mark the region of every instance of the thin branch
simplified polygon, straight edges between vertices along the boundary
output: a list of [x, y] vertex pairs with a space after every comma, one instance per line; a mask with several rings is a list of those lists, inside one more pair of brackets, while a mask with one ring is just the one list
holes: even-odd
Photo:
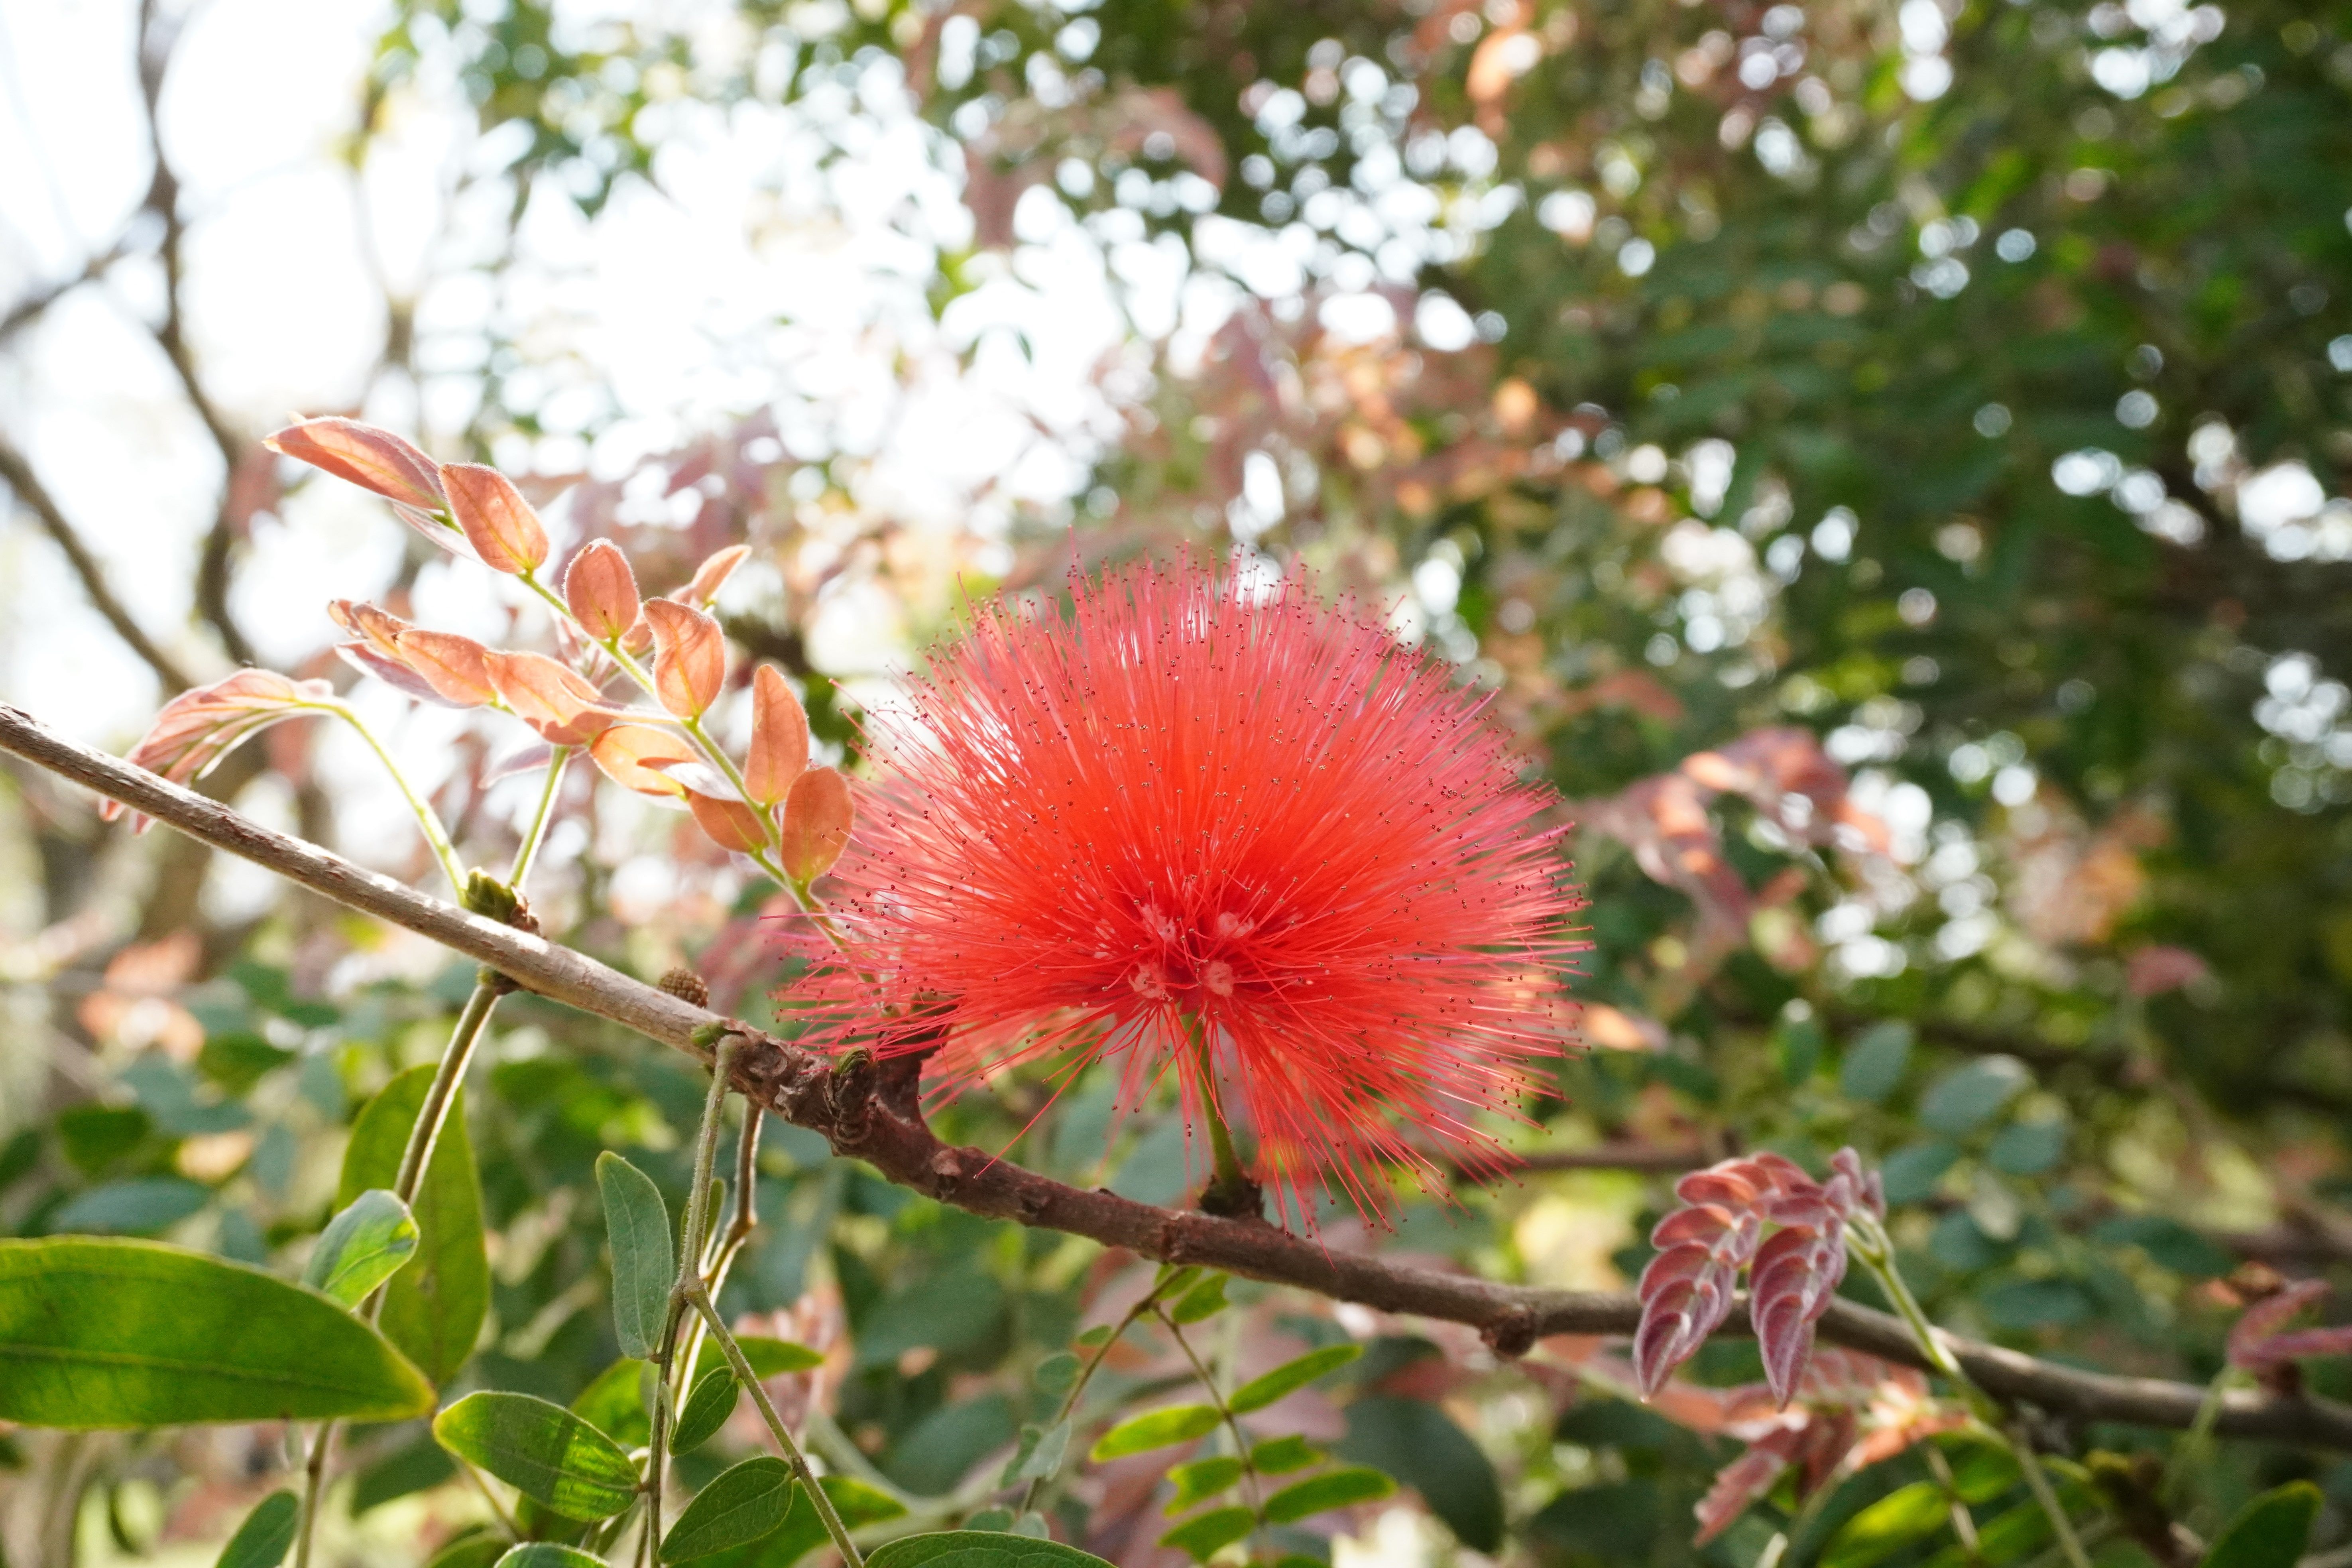
[[37, 476], [26, 455], [0, 437], [0, 479], [63, 552], [92, 604], [115, 632], [156, 675], [170, 696], [195, 684], [176, 660], [156, 645], [112, 592], [104, 575], [104, 568], [83, 542]]
[[92, 255], [76, 273], [26, 294], [0, 315], [0, 342], [37, 321], [58, 300], [86, 284], [97, 280], [128, 253], [124, 240], [119, 240], [105, 250]]
[[[1383, 1310], [1474, 1325], [1498, 1353], [1516, 1356], [1550, 1334], [1626, 1335], [1634, 1331], [1641, 1308], [1633, 1294], [1533, 1289], [1337, 1251], [1265, 1224], [1167, 1209], [1061, 1184], [981, 1150], [943, 1145], [919, 1115], [911, 1062], [823, 1058], [620, 973], [572, 950], [444, 903], [314, 846], [264, 828], [220, 805], [55, 734], [25, 711], [0, 702], [0, 747], [352, 908], [415, 932], [495, 968], [529, 990], [623, 1026], [709, 1064], [719, 1038], [735, 1036], [734, 1087], [776, 1115], [825, 1136], [837, 1153], [864, 1160], [892, 1182], [978, 1215], [1072, 1234], [1167, 1263], [1195, 1264]], [[2186, 1429], [2207, 1395], [2200, 1385], [2086, 1372], [1989, 1344], [1940, 1335], [1969, 1378], [1991, 1396], [2083, 1419]], [[2352, 1407], [2320, 1399], [2234, 1390], [2222, 1400], [2215, 1429], [2225, 1435], [2352, 1452]], [[1906, 1325], [1889, 1314], [1838, 1300], [1820, 1322], [1821, 1338], [1900, 1364], [1921, 1366], [1924, 1359]]]
[[152, 214], [162, 227], [157, 254], [163, 276], [163, 317], [152, 330], [197, 416], [224, 459], [221, 500], [199, 553], [194, 596], [199, 614], [214, 627], [232, 662], [255, 663], [255, 651], [235, 622], [228, 606], [230, 554], [240, 526], [238, 473], [246, 454], [246, 441], [208, 395], [186, 337], [184, 299], [185, 225], [179, 208], [180, 185], [163, 144], [158, 109], [180, 23], [161, 14], [153, 0], [142, 0], [139, 17], [137, 66], [153, 171], [142, 210]]

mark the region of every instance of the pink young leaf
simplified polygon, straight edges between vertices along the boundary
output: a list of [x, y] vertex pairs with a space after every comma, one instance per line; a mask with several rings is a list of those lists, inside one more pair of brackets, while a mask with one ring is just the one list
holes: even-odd
[[1846, 1268], [1843, 1225], [1832, 1216], [1821, 1230], [1794, 1226], [1778, 1231], [1759, 1247], [1750, 1270], [1750, 1311], [1761, 1348], [1768, 1383], [1783, 1406], [1792, 1397], [1811, 1357], [1815, 1324], [1826, 1309]]
[[1767, 1435], [1717, 1474], [1707, 1491], [1693, 1510], [1699, 1527], [1692, 1544], [1700, 1547], [1722, 1533], [1753, 1503], [1769, 1493], [1790, 1463], [1790, 1451], [1802, 1441], [1802, 1433], [1793, 1428]]
[[1638, 1289], [1643, 1310], [1633, 1343], [1637, 1380], [1644, 1397], [1656, 1391], [1674, 1369], [1694, 1353], [1729, 1313], [1738, 1274], [1753, 1255], [1761, 1226], [1753, 1211], [1710, 1204], [1669, 1214], [1654, 1231], [1654, 1242], [1664, 1248], [1644, 1271]]
[[[2289, 1335], [2278, 1332], [2287, 1321], [2330, 1294], [2330, 1285], [2319, 1279], [2290, 1281], [2284, 1288], [2248, 1307], [2228, 1333], [2227, 1358], [2231, 1364], [2248, 1370], [2258, 1370], [2280, 1364], [2300, 1354], [2337, 1353], [2352, 1342], [2352, 1329], [2319, 1329]], [[2317, 1335], [2317, 1349], [2286, 1348], [2294, 1343], [2308, 1340]]]
[[355, 641], [335, 645], [335, 652], [348, 664], [363, 674], [381, 680], [414, 699], [452, 708], [467, 708], [476, 705], [446, 698], [420, 675], [398, 660], [385, 656], [368, 642]]
[[[333, 688], [324, 680], [296, 681], [272, 671], [247, 668], [211, 684], [181, 694], [163, 707], [125, 760], [182, 784], [205, 775], [242, 741], [280, 721], [310, 710], [333, 699]], [[116, 801], [101, 803], [100, 816], [111, 820], [127, 809]], [[134, 831], [144, 832], [150, 824], [143, 816], [134, 820]]]
[[437, 466], [413, 444], [392, 432], [341, 417], [329, 416], [299, 421], [264, 438], [265, 447], [342, 479], [393, 501], [428, 512], [444, 505], [445, 498]]

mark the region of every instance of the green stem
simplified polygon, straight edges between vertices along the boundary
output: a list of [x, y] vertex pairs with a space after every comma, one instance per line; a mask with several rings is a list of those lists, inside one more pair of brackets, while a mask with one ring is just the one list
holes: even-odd
[[863, 1568], [863, 1558], [831, 1499], [827, 1496], [734, 1336], [721, 1320], [698, 1276], [692, 1280], [691, 1300], [710, 1334], [727, 1358], [739, 1383], [749, 1390], [766, 1425], [781, 1448], [847, 1568]]
[[1235, 1456], [1242, 1463], [1250, 1505], [1260, 1527], [1264, 1526], [1262, 1497], [1259, 1478], [1250, 1456], [1250, 1445], [1234, 1413], [1230, 1410], [1213, 1373], [1193, 1350], [1171, 1314], [1155, 1302], [1153, 1311], [1165, 1327], [1193, 1370], [1234, 1444]]
[[[405, 1143], [393, 1189], [403, 1204], [412, 1205], [476, 1047], [502, 989], [498, 977], [484, 968], [463, 1007]], [[294, 1553], [294, 1568], [309, 1568], [316, 1523], [321, 1508], [337, 1427], [330, 1421], [321, 1423], [307, 1463], [303, 1500]], [[363, 1320], [373, 1325], [379, 1319], [385, 1293], [380, 1286], [361, 1310]]]
[[452, 842], [436, 815], [419, 794], [384, 744], [352, 708], [339, 701], [318, 704], [319, 710], [338, 716], [352, 727], [375, 753], [407, 802], [427, 842], [453, 889], [462, 894], [467, 878]]
[[530, 824], [519, 847], [507, 881], [509, 886], [519, 889], [531, 868], [550, 823], [572, 749], [557, 746], [551, 752], [541, 797]]
[[739, 1039], [731, 1035], [721, 1037], [713, 1054], [711, 1083], [698, 1131], [692, 1182], [656, 1379], [656, 1404], [646, 1476], [652, 1538], [657, 1542], [661, 1532], [661, 1507], [666, 1486], [670, 1410], [678, 1398], [672, 1385], [682, 1359], [690, 1367], [691, 1359], [678, 1356], [678, 1342], [696, 1288], [700, 1284], [700, 1270], [710, 1207], [709, 1192], [730, 1067]]
[[1222, 1214], [1242, 1214], [1259, 1211], [1258, 1189], [1241, 1162], [1223, 1110], [1206, 1021], [1195, 1016], [1187, 1016], [1184, 1024], [1196, 1060], [1214, 1165], [1214, 1175], [1202, 1206]]
[[1875, 1219], [1858, 1216], [1850, 1233], [1852, 1248], [1878, 1280], [1929, 1363], [1959, 1388], [1991, 1433], [2009, 1448], [2038, 1504], [2051, 1523], [2055, 1536], [2071, 1568], [2091, 1568], [2087, 1552], [2041, 1465], [2040, 1458], [2021, 1428], [2005, 1427], [1990, 1416], [1997, 1406], [1968, 1376], [1913, 1295], [1895, 1264], [1892, 1243]]
[[[1086, 1389], [1111, 1350], [1132, 1325], [1155, 1309], [1165, 1293], [1166, 1285], [1175, 1271], [1163, 1268], [1160, 1279], [1145, 1297], [1133, 1306], [1087, 1359], [1063, 1400], [1051, 1425], [1057, 1426], [1071, 1419]], [[1017, 1512], [1024, 1514], [1032, 1510], [1046, 1478], [1035, 1477], [1029, 1480]]]

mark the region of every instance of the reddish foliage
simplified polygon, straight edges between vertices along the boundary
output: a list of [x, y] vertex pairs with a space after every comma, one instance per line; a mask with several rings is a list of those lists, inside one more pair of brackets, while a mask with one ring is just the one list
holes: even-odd
[[1750, 1273], [1751, 1314], [1763, 1355], [1769, 1387], [1784, 1405], [1799, 1385], [1812, 1351], [1813, 1329], [1845, 1273], [1844, 1225], [1858, 1206], [1884, 1213], [1876, 1176], [1864, 1173], [1850, 1148], [1835, 1155], [1831, 1181], [1818, 1184], [1792, 1163], [1772, 1152], [1727, 1161], [1682, 1178], [1675, 1190], [1685, 1206], [1665, 1215], [1652, 1234], [1659, 1251], [1639, 1282], [1643, 1311], [1634, 1342], [1640, 1392], [1650, 1397], [1727, 1317], [1739, 1272]]
[[2232, 1365], [2256, 1372], [2275, 1368], [2305, 1356], [2352, 1354], [2352, 1324], [2335, 1325], [2282, 1333], [2281, 1326], [2332, 1293], [2325, 1280], [2295, 1280], [2248, 1307], [2228, 1333], [2227, 1356]]
[[[333, 700], [333, 688], [324, 680], [296, 681], [269, 670], [248, 668], [173, 698], [158, 714], [125, 760], [182, 784], [205, 775], [237, 744], [264, 730]], [[100, 816], [111, 821], [127, 810], [120, 802], [106, 799], [100, 805]], [[152, 823], [144, 816], [134, 816], [134, 831], [143, 833]]]
[[1355, 608], [1328, 609], [1297, 580], [1254, 595], [1191, 564], [1076, 584], [1076, 616], [992, 608], [908, 689], [907, 712], [877, 718], [873, 740], [887, 781], [859, 803], [866, 828], [836, 871], [852, 940], [846, 959], [821, 958], [800, 995], [824, 1044], [870, 1043], [886, 1054], [943, 1047], [939, 1067], [950, 1088], [1003, 1063], [1071, 1052], [1118, 1062], [1127, 1104], [1172, 1073], [1190, 1123], [1198, 1125], [1211, 1095], [1257, 1140], [1261, 1171], [1304, 1211], [1307, 1184], [1335, 1179], [1368, 1214], [1387, 1207], [1375, 1173], [1391, 1163], [1434, 1174], [1428, 1142], [1475, 1165], [1504, 1157], [1478, 1121], [1538, 1085], [1528, 1064], [1559, 1052], [1569, 1032], [1561, 971], [1577, 947], [1563, 928], [1579, 901], [1566, 880], [1546, 791], [1525, 783], [1477, 700]]

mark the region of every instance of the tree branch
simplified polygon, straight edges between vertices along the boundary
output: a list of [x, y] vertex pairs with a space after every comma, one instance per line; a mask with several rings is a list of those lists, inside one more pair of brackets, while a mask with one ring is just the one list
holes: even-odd
[[26, 454], [0, 437], [0, 482], [4, 482], [63, 552], [92, 604], [116, 633], [158, 677], [169, 697], [195, 684], [176, 661], [154, 643], [113, 594], [105, 578], [102, 565], [90, 552], [37, 476]]
[[185, 335], [183, 247], [186, 229], [179, 209], [180, 185], [163, 144], [157, 109], [180, 24], [161, 15], [152, 0], [142, 0], [139, 15], [138, 70], [152, 167], [151, 184], [142, 205], [162, 225], [158, 256], [163, 276], [163, 319], [152, 331], [194, 411], [224, 459], [220, 503], [199, 552], [194, 597], [198, 612], [214, 627], [233, 663], [255, 663], [255, 654], [229, 611], [230, 553], [240, 527], [238, 474], [245, 454], [245, 440], [207, 394]]
[[[943, 1145], [921, 1120], [915, 1100], [917, 1062], [822, 1058], [620, 973], [574, 951], [446, 904], [316, 847], [259, 826], [222, 805], [53, 733], [25, 711], [0, 702], [0, 747], [348, 906], [418, 933], [492, 967], [533, 992], [609, 1020], [709, 1063], [724, 1035], [743, 1042], [733, 1053], [735, 1085], [755, 1103], [826, 1138], [837, 1153], [865, 1160], [890, 1181], [981, 1215], [1066, 1232], [1165, 1262], [1196, 1264], [1388, 1310], [1474, 1325], [1499, 1354], [1517, 1355], [1549, 1334], [1624, 1335], [1636, 1327], [1640, 1305], [1631, 1294], [1541, 1290], [1335, 1251], [1265, 1224], [1165, 1209], [1056, 1183], [978, 1149]], [[2187, 1429], [2207, 1394], [2201, 1385], [2084, 1372], [1994, 1346], [1947, 1336], [1966, 1373], [1988, 1394], [2079, 1419]], [[2352, 1451], [2352, 1408], [2318, 1399], [2239, 1390], [2222, 1400], [2215, 1429], [2229, 1436]], [[1822, 1339], [1910, 1366], [1923, 1362], [1906, 1328], [1892, 1316], [1839, 1300], [1820, 1323]]]

